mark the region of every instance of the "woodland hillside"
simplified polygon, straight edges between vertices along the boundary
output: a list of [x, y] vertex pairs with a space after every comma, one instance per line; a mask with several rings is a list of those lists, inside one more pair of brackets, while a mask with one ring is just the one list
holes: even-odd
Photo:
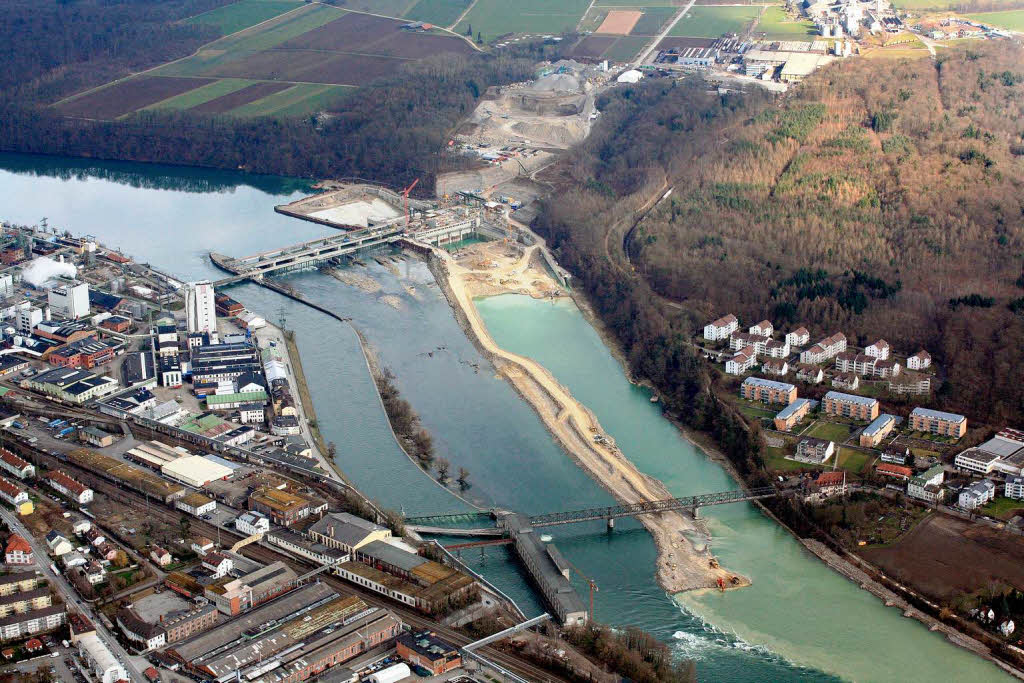
[[[732, 432], [713, 421], [741, 419], [707, 410], [710, 375], [685, 342], [710, 319], [731, 311], [745, 322], [770, 318], [781, 330], [805, 323], [815, 337], [841, 330], [856, 344], [885, 338], [904, 355], [925, 347], [949, 374], [930, 403], [996, 426], [1024, 422], [1024, 375], [1019, 358], [1024, 340], [1024, 51], [1009, 42], [997, 42], [942, 54], [938, 59], [895, 62], [850, 59], [823, 70], [787, 97], [716, 95], [696, 82], [671, 86], [655, 82], [619, 88], [604, 96], [601, 125], [553, 179], [573, 188], [548, 203], [537, 221], [587, 286], [600, 312], [623, 342], [635, 371], [657, 383], [671, 404], [692, 414], [696, 426]], [[635, 211], [669, 187], [674, 191], [630, 233]], [[622, 253], [625, 234], [630, 261]]]

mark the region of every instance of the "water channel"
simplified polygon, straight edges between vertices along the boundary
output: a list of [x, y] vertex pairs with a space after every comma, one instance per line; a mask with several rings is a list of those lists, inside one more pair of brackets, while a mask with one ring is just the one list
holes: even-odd
[[[753, 578], [753, 587], [738, 591], [666, 596], [653, 581], [654, 545], [639, 523], [626, 519], [609, 535], [601, 524], [559, 528], [552, 532], [561, 551], [600, 587], [594, 598], [597, 618], [614, 625], [637, 625], [655, 633], [683, 655], [696, 659], [702, 681], [871, 681], [1002, 680], [997, 668], [949, 644], [828, 569], [752, 505], [738, 504], [706, 510], [722, 564]], [[535, 513], [611, 503], [611, 497], [577, 468], [550, 438], [533, 412], [476, 352], [456, 323], [424, 264], [406, 259], [389, 269], [372, 262], [360, 272], [380, 284], [380, 291], [364, 291], [317, 272], [289, 275], [289, 283], [308, 296], [353, 318], [434, 437], [438, 453], [470, 471], [469, 502]], [[1, 219], [32, 224], [47, 216], [50, 224], [121, 247], [125, 253], [188, 279], [220, 276], [205, 258], [210, 250], [238, 256], [328, 233], [326, 228], [275, 214], [271, 208], [309, 190], [305, 182], [181, 168], [6, 155], [0, 155]], [[478, 300], [480, 310], [495, 339], [508, 349], [537, 359], [591, 408], [628, 457], [679, 495], [735, 488], [735, 482], [663, 418], [645, 390], [631, 385], [597, 334], [571, 302], [539, 302], [517, 295]], [[295, 331], [323, 434], [337, 445], [339, 465], [363, 490], [386, 505], [421, 514], [469, 509], [410, 462], [393, 441], [352, 328], [253, 284], [230, 292], [247, 306]], [[506, 551], [490, 549], [485, 555], [468, 552], [464, 558], [516, 599], [528, 614], [543, 609]]]

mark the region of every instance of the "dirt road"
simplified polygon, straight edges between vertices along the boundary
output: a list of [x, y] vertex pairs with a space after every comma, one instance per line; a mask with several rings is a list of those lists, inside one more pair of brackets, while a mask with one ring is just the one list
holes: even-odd
[[[591, 412], [583, 405], [541, 365], [532, 359], [502, 349], [491, 337], [473, 301], [473, 296], [515, 292], [541, 297], [561, 291], [548, 274], [535, 265], [537, 245], [523, 249], [490, 243], [471, 247], [455, 258], [442, 250], [435, 251], [451, 303], [462, 315], [464, 325], [491, 359], [498, 370], [536, 410], [547, 428], [571, 456], [622, 503], [662, 500], [673, 497], [662, 482], [641, 472], [619, 452]], [[721, 577], [729, 587], [748, 585], [749, 581], [724, 569], [712, 566], [708, 532], [703, 523], [682, 512], [671, 512], [639, 518], [654, 538], [659, 550], [657, 577], [663, 588], [669, 592], [714, 588]]]

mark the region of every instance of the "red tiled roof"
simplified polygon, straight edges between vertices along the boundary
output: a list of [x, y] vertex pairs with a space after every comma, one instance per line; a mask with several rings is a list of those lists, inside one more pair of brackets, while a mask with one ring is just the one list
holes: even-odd
[[32, 553], [31, 545], [20, 534], [13, 534], [8, 541], [4, 552], [9, 553], [20, 550], [25, 553]]
[[845, 471], [831, 471], [829, 472], [824, 472], [818, 476], [815, 483], [819, 486], [826, 486], [842, 484], [845, 478]]
[[881, 463], [876, 466], [876, 471], [883, 474], [901, 476], [908, 478], [913, 477], [913, 472], [910, 468], [888, 463]]
[[8, 450], [0, 447], [0, 459], [12, 466], [18, 469], [22, 469], [30, 464]]
[[0, 492], [2, 492], [13, 498], [23, 491], [23, 489], [17, 486], [3, 477], [0, 477]]
[[89, 488], [60, 471], [47, 472], [47, 478], [75, 494], [80, 495]]

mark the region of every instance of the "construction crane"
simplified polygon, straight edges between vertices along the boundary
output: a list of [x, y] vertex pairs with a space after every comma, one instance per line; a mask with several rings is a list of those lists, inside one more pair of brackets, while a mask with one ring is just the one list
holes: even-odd
[[589, 585], [589, 612], [588, 619], [592, 624], [594, 620], [594, 593], [599, 590], [597, 584], [588, 576], [580, 570], [566, 558], [562, 556], [568, 566], [581, 578]]
[[409, 203], [408, 205], [409, 194], [414, 187], [418, 184], [420, 178], [417, 178], [406, 188], [401, 193], [404, 199], [404, 205], [406, 224], [407, 228], [409, 224]]

